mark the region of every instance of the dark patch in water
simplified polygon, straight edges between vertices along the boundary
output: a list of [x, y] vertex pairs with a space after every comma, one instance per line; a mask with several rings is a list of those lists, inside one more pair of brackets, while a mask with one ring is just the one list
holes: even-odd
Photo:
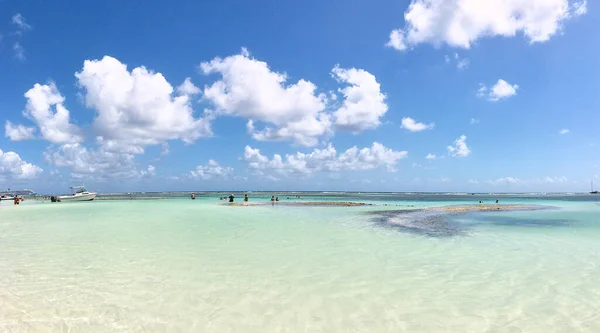
[[395, 229], [404, 232], [432, 237], [450, 237], [467, 235], [467, 229], [447, 218], [449, 214], [441, 214], [437, 212], [427, 212], [423, 210], [400, 210], [398, 211], [368, 212], [369, 215], [375, 215], [371, 220], [380, 226]]
[[[501, 227], [567, 227], [572, 225], [573, 221], [566, 219], [548, 219], [518, 218], [507, 216], [504, 214], [498, 215], [493, 211], [480, 212], [474, 211], [444, 211], [433, 209], [414, 209], [410, 210], [372, 211], [364, 214], [370, 215], [373, 222], [379, 226], [395, 229], [399, 231], [422, 235], [432, 237], [445, 237], [464, 236], [469, 234], [469, 230], [478, 225], [490, 224]], [[472, 222], [461, 221], [451, 218], [458, 216], [471, 215], [476, 214], [476, 221]], [[556, 207], [532, 206], [526, 207], [518, 210], [522, 210], [556, 209]], [[495, 216], [490, 216], [491, 212]]]

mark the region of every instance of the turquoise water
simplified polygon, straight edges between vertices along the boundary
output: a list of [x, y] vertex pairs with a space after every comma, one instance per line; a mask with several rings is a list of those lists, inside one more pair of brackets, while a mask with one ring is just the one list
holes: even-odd
[[[86, 203], [44, 203], [28, 201], [19, 206], [0, 204], [0, 332], [19, 332], [600, 332], [600, 204], [589, 197], [576, 198], [500, 197], [501, 203], [529, 203], [556, 207], [551, 210], [454, 214], [434, 217], [435, 223], [421, 213], [402, 214], [399, 210], [470, 203], [472, 199], [446, 197], [342, 196], [301, 196], [300, 201], [360, 201], [376, 205], [357, 207], [314, 207], [286, 206], [282, 196], [283, 204], [248, 207], [229, 207], [213, 195], [195, 200], [101, 201]], [[270, 195], [252, 196], [250, 200], [266, 202]]]

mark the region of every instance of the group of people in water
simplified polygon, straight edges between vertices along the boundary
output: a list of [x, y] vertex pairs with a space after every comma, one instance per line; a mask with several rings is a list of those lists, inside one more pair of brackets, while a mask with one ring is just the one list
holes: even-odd
[[[498, 198], [495, 202], [497, 205], [499, 202]], [[483, 204], [483, 200], [482, 202], [480, 199], [479, 204]]]
[[[227, 197], [221, 197], [218, 199], [223, 200], [228, 200], [228, 202], [233, 203], [235, 198], [236, 197], [232, 194], [231, 194]], [[278, 196], [272, 196], [270, 200], [271, 202], [276, 203], [274, 202], [279, 202], [280, 200]], [[248, 202], [249, 200], [248, 194], [244, 194], [244, 198], [243, 200], [244, 202]], [[191, 193], [190, 196], [190, 197], [193, 201], [196, 198], [195, 193]], [[296, 194], [296, 198], [300, 198], [300, 196]], [[289, 199], [289, 197], [286, 198]]]
[[[235, 197], [232, 193], [230, 196], [226, 197], [221, 197], [220, 200], [227, 200], [231, 203], [233, 203], [235, 198]], [[270, 200], [272, 202], [278, 202], [280, 201], [279, 197], [272, 196]], [[243, 201], [246, 202], [250, 201], [249, 200], [248, 194], [245, 194], [244, 197]]]

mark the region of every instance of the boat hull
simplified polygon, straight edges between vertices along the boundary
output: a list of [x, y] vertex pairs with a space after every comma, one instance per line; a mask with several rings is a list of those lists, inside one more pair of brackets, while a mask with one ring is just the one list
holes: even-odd
[[95, 199], [96, 197], [96, 193], [90, 193], [86, 194], [78, 195], [63, 196], [59, 196], [58, 199], [59, 202], [68, 202], [87, 201], [91, 201]]

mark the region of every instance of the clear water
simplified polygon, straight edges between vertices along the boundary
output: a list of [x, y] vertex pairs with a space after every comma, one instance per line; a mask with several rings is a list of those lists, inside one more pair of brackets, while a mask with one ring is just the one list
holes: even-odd
[[[540, 197], [501, 197], [502, 203], [548, 204], [556, 209], [536, 211], [475, 213], [437, 217], [448, 230], [440, 233], [419, 227], [423, 216], [390, 211], [466, 203], [478, 198], [360, 195], [301, 197], [302, 201], [358, 201], [377, 204], [363, 207], [319, 207], [277, 206], [229, 207], [218, 200], [218, 193], [196, 199], [109, 201], [74, 203], [26, 202], [19, 206], [0, 204], [0, 332], [600, 332], [600, 204], [583, 195], [580, 200]], [[266, 201], [271, 195], [252, 195], [251, 200]]]

